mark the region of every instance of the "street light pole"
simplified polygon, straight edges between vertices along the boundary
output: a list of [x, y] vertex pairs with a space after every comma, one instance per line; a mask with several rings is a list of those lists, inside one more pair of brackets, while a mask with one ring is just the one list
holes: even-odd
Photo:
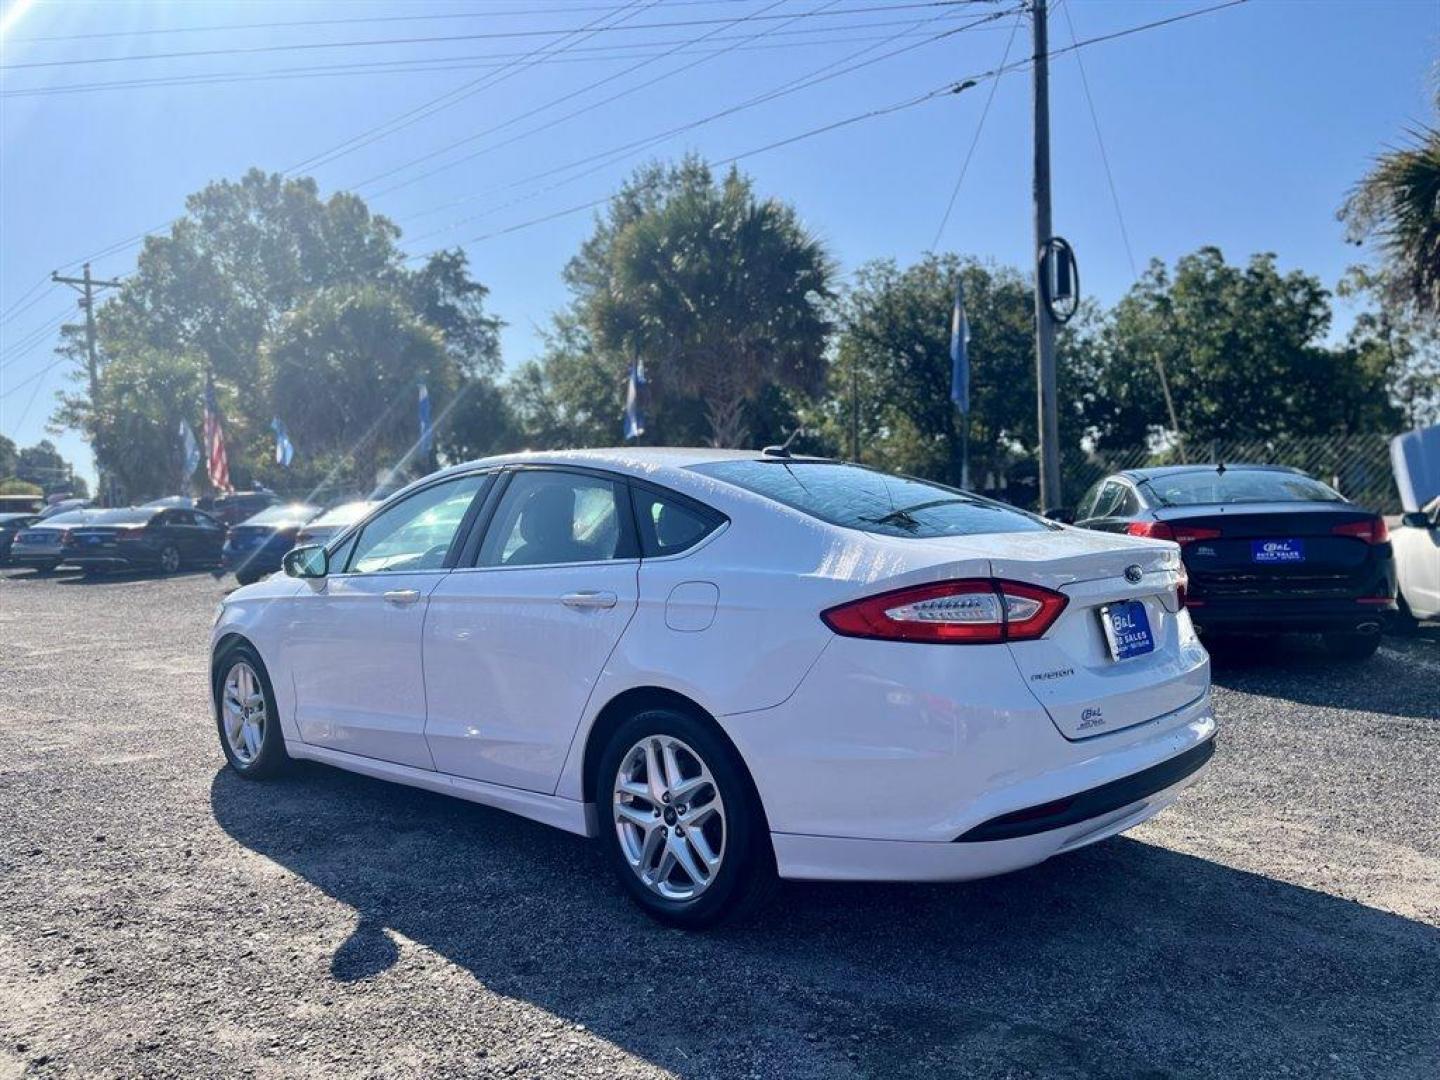
[[1047, 250], [1052, 233], [1049, 133], [1047, 0], [1031, 0], [1033, 38], [1034, 154], [1033, 181], [1035, 216], [1036, 279], [1035, 298], [1036, 326], [1036, 358], [1039, 459], [1039, 509], [1043, 512], [1063, 505], [1060, 478], [1056, 363], [1055, 356], [1055, 324], [1049, 305], [1051, 257]]

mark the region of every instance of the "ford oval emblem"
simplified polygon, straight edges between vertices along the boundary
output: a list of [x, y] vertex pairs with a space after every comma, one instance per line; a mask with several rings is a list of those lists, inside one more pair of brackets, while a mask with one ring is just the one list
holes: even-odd
[[1130, 565], [1125, 568], [1124, 576], [1127, 581], [1133, 584], [1139, 583], [1143, 577], [1143, 569], [1138, 565]]

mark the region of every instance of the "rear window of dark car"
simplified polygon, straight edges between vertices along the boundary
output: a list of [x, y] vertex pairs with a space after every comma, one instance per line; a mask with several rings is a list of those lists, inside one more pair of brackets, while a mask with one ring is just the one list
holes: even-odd
[[245, 525], [267, 525], [308, 522], [320, 512], [318, 507], [301, 504], [272, 505], [244, 521]]
[[1344, 497], [1324, 483], [1300, 474], [1273, 470], [1230, 468], [1223, 471], [1211, 470], [1170, 474], [1147, 478], [1143, 484], [1165, 506], [1286, 502], [1344, 502]]
[[118, 508], [95, 511], [91, 511], [86, 523], [96, 525], [146, 524], [158, 513], [154, 508]]
[[1035, 532], [1058, 528], [1035, 516], [994, 501], [939, 484], [842, 463], [771, 460], [737, 460], [692, 465], [694, 471], [753, 492], [829, 523], [892, 537], [929, 538], [1013, 532]]

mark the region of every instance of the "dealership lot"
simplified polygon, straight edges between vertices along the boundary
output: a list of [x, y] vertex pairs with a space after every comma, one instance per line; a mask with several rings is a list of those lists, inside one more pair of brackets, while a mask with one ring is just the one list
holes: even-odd
[[202, 574], [91, 580], [0, 572], [0, 1075], [509, 1076], [1436, 1076], [1440, 1060], [1440, 627], [1388, 642], [1371, 662], [1342, 668], [1304, 641], [1222, 651], [1215, 667], [1221, 743], [1211, 775], [1176, 807], [1127, 836], [1003, 879], [942, 887], [787, 885], [759, 921], [700, 936], [656, 927], [624, 900], [591, 844], [490, 810], [313, 766], [259, 786], [224, 773], [205, 691], [209, 620], [227, 582]]

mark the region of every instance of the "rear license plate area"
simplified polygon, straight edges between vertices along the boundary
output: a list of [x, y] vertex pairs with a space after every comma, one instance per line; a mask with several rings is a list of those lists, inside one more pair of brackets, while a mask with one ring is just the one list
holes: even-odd
[[1306, 558], [1304, 543], [1301, 539], [1280, 539], [1256, 540], [1251, 542], [1251, 559], [1253, 563], [1261, 565], [1303, 563]]
[[1112, 661], [1118, 662], [1134, 658], [1152, 652], [1156, 646], [1144, 604], [1139, 601], [1124, 601], [1102, 606], [1099, 610], [1101, 624]]

